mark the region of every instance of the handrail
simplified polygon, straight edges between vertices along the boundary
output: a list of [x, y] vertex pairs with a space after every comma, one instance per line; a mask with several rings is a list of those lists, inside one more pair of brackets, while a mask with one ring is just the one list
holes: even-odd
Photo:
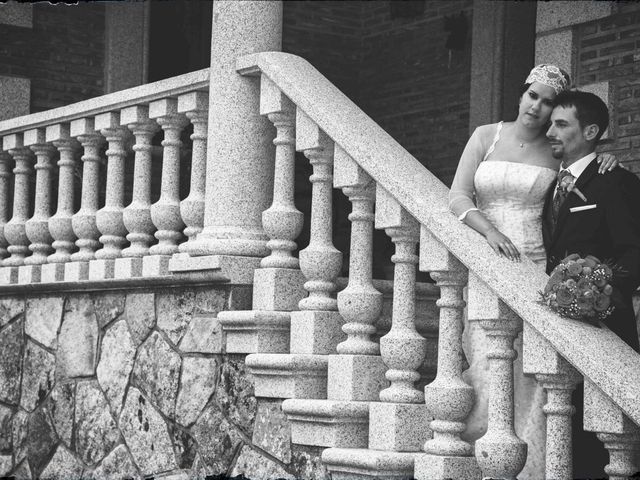
[[447, 210], [448, 188], [422, 165], [387, 133], [304, 59], [294, 55], [277, 52], [264, 52], [239, 58], [236, 67], [240, 74], [251, 76], [265, 75], [375, 180], [476, 275], [511, 309], [545, 338], [557, 351], [595, 384], [636, 423], [640, 425], [640, 358], [629, 346], [613, 333], [560, 317], [538, 302], [538, 292], [546, 284], [548, 276], [528, 258], [517, 264], [496, 256], [480, 235], [457, 221]]
[[201, 90], [207, 90], [209, 86], [209, 67], [192, 72], [151, 83], [104, 95], [61, 107], [41, 112], [13, 118], [0, 122], [0, 137], [56, 123], [64, 123], [79, 118], [93, 116], [102, 113], [117, 110], [132, 104], [140, 105], [164, 98], [176, 96], [184, 93]]

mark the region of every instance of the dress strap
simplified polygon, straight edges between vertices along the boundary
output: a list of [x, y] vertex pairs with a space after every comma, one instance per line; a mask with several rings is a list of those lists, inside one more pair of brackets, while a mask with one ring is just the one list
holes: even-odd
[[503, 125], [503, 121], [500, 121], [497, 126], [497, 129], [494, 137], [492, 143], [483, 158], [483, 161], [487, 159], [491, 153], [495, 150], [495, 146], [500, 137], [500, 133]]

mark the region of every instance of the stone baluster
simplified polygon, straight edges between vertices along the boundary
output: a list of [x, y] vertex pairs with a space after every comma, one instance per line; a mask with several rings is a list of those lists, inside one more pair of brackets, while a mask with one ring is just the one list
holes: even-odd
[[[151, 217], [157, 229], [155, 236], [159, 242], [150, 248], [149, 254], [167, 256], [178, 252], [178, 242], [182, 237], [182, 230], [184, 226], [180, 213], [179, 183], [180, 179], [180, 151], [181, 147], [180, 134], [188, 122], [184, 115], [177, 112], [177, 99], [164, 99], [150, 103], [149, 116], [156, 119], [164, 132], [162, 169], [161, 192], [159, 200], [151, 206]], [[149, 270], [156, 274], [165, 273], [168, 261], [154, 259], [154, 266]]]
[[[71, 256], [72, 262], [87, 262], [96, 258], [95, 253], [100, 246], [99, 238], [100, 234], [96, 222], [96, 213], [99, 207], [99, 197], [100, 165], [101, 161], [100, 152], [104, 139], [94, 128], [94, 120], [90, 118], [83, 118], [72, 121], [70, 127], [70, 135], [76, 138], [84, 150], [81, 159], [83, 163], [82, 178], [81, 201], [80, 209], [72, 218], [72, 224], [74, 232], [78, 238], [75, 243], [79, 250]], [[87, 279], [88, 269], [84, 269], [85, 273], [74, 280]]]
[[334, 156], [334, 187], [342, 189], [352, 204], [352, 211], [347, 218], [351, 221], [349, 284], [337, 295], [338, 310], [345, 322], [341, 329], [348, 337], [336, 346], [338, 355], [330, 355], [328, 369], [328, 398], [334, 400], [363, 401], [378, 401], [380, 390], [386, 386], [384, 375], [386, 369], [380, 355], [379, 345], [371, 337], [376, 331], [375, 323], [378, 319], [382, 310], [383, 295], [373, 286], [372, 277], [373, 223], [375, 218], [373, 212], [375, 197], [375, 181], [343, 150], [336, 145]]
[[127, 231], [123, 221], [124, 185], [125, 164], [126, 152], [124, 146], [125, 141], [129, 134], [128, 128], [120, 126], [118, 113], [109, 112], [95, 116], [95, 128], [101, 132], [108, 144], [108, 148], [106, 152], [107, 162], [106, 194], [104, 207], [96, 212], [96, 223], [101, 234], [99, 241], [104, 246], [95, 253], [96, 259], [90, 263], [89, 275], [91, 279], [112, 278], [114, 264], [113, 259], [121, 257], [123, 247], [126, 243], [126, 237]]
[[69, 262], [75, 246], [76, 236], [73, 230], [72, 221], [74, 205], [74, 173], [75, 161], [74, 157], [78, 142], [71, 138], [69, 125], [57, 124], [46, 128], [46, 139], [58, 149], [60, 156], [58, 163], [59, 170], [58, 177], [58, 201], [56, 214], [49, 220], [49, 228], [54, 241], [52, 245], [56, 251], [48, 257], [48, 264]]
[[440, 289], [440, 299], [435, 303], [440, 310], [437, 375], [433, 382], [425, 387], [425, 401], [428, 412], [435, 419], [429, 424], [434, 436], [424, 444], [425, 455], [416, 456], [414, 477], [419, 480], [452, 478], [461, 479], [475, 479], [480, 477], [480, 472], [473, 454], [473, 447], [459, 436], [466, 428], [464, 420], [472, 410], [474, 399], [474, 390], [462, 379], [463, 363], [462, 336], [464, 323], [463, 314], [465, 303], [463, 299], [463, 288], [467, 284], [468, 274], [467, 268], [449, 252], [429, 231], [426, 227], [421, 227], [419, 270], [430, 272]]
[[[424, 394], [413, 385], [421, 377], [417, 371], [421, 366], [425, 357], [427, 341], [416, 331], [416, 267], [418, 260], [416, 249], [420, 234], [418, 222], [385, 190], [377, 184], [376, 195], [376, 212], [375, 216], [376, 228], [384, 228], [397, 249], [391, 259], [394, 264], [392, 323], [390, 331], [380, 339], [381, 356], [387, 368], [385, 376], [391, 385], [380, 392], [380, 403], [374, 402], [370, 407], [369, 432], [369, 448], [376, 450], [407, 451], [421, 451], [425, 441], [429, 438], [427, 411], [424, 401]], [[394, 428], [390, 431], [388, 427], [389, 419], [393, 419]]]
[[[34, 253], [24, 261], [25, 265], [40, 265], [46, 263], [49, 255], [53, 250], [51, 246], [53, 239], [50, 233], [48, 223], [51, 216], [52, 204], [51, 206], [52, 172], [53, 168], [52, 159], [56, 149], [51, 145], [46, 143], [44, 128], [28, 130], [24, 134], [24, 145], [30, 147], [35, 154], [37, 159], [35, 167], [36, 175], [36, 183], [33, 216], [25, 224], [26, 233], [31, 243], [29, 249]], [[34, 277], [32, 281], [38, 281]]]
[[347, 335], [347, 339], [337, 346], [338, 353], [349, 355], [379, 355], [379, 345], [370, 338], [376, 331], [374, 324], [382, 310], [382, 294], [374, 288], [372, 281], [373, 224], [374, 218], [373, 210], [375, 195], [375, 183], [368, 174], [351, 159], [342, 149], [336, 148], [334, 163], [334, 186], [342, 189], [352, 204], [352, 212], [348, 217], [352, 224], [351, 230], [349, 279], [346, 288], [337, 295], [339, 311], [346, 322], [342, 329]]
[[11, 175], [10, 167], [11, 157], [8, 152], [0, 151], [0, 263], [8, 254], [7, 248], [8, 243], [5, 237], [4, 230], [5, 226], [9, 219], [10, 208], [9, 207], [9, 186]]
[[191, 92], [178, 97], [178, 112], [186, 115], [193, 125], [192, 144], [191, 174], [189, 195], [180, 204], [180, 210], [182, 218], [186, 226], [183, 233], [189, 239], [179, 245], [179, 251], [185, 253], [192, 252], [190, 248], [197, 236], [203, 230], [204, 216], [204, 207], [206, 172], [208, 113], [208, 92]]
[[295, 240], [301, 232], [303, 224], [303, 214], [294, 206], [294, 172], [295, 150], [295, 106], [264, 74], [261, 79], [261, 96], [260, 111], [262, 115], [266, 115], [276, 128], [277, 135], [273, 142], [276, 147], [273, 199], [273, 203], [262, 215], [263, 226], [270, 239], [266, 246], [271, 250], [271, 254], [261, 260], [261, 267], [266, 268], [270, 267], [295, 269], [299, 268], [299, 260], [291, 255], [297, 246]]
[[640, 472], [640, 427], [633, 423], [613, 401], [597, 386], [585, 377], [584, 386], [584, 431], [597, 432], [597, 436], [609, 453], [609, 463], [604, 470], [611, 480], [624, 480]]
[[302, 300], [299, 305], [300, 310], [311, 311], [338, 311], [337, 302], [331, 295], [337, 286], [335, 282], [342, 264], [342, 253], [334, 247], [332, 239], [332, 192], [334, 144], [325, 133], [318, 128], [316, 124], [299, 109], [296, 113], [296, 150], [303, 151], [313, 167], [313, 173], [310, 178], [312, 185], [312, 198], [309, 245], [299, 253], [300, 268], [307, 280], [303, 286], [309, 293], [308, 297]]
[[[24, 264], [25, 257], [30, 253], [29, 247], [30, 242], [26, 234], [26, 225], [30, 209], [30, 178], [33, 174], [33, 152], [23, 145], [23, 134], [13, 134], [3, 137], [3, 149], [9, 152], [15, 161], [14, 176], [14, 192], [12, 217], [5, 226], [4, 232], [8, 245], [7, 249], [10, 256], [3, 261], [3, 266], [19, 266]], [[15, 279], [17, 280], [17, 273]]]
[[535, 374], [536, 381], [547, 391], [547, 402], [543, 408], [543, 412], [546, 416], [546, 449], [545, 478], [557, 480], [569, 480], [573, 478], [572, 441], [572, 422], [571, 417], [576, 412], [571, 402], [571, 395], [582, 377], [568, 362], [557, 353], [550, 343], [530, 326], [526, 322], [523, 326], [523, 373]]
[[475, 275], [469, 275], [469, 321], [479, 321], [488, 339], [489, 384], [488, 428], [484, 436], [477, 440], [475, 446], [475, 455], [484, 477], [513, 479], [524, 467], [527, 456], [527, 444], [516, 435], [514, 424], [514, 378], [513, 363], [517, 356], [513, 343], [522, 329], [522, 320], [516, 315]]
[[149, 119], [147, 106], [133, 106], [122, 109], [120, 113], [120, 123], [127, 126], [136, 139], [133, 148], [135, 154], [132, 202], [123, 211], [123, 224], [129, 232], [126, 237], [131, 245], [122, 252], [123, 259], [116, 259], [116, 277], [121, 275], [127, 277], [142, 275], [142, 258], [149, 253], [149, 246], [154, 240], [155, 227], [151, 218], [150, 206], [152, 159], [152, 138], [159, 128], [155, 121]]

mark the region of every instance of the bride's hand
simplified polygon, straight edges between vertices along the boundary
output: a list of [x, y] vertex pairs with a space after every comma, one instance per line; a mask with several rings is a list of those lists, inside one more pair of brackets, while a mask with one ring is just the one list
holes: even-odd
[[608, 171], [612, 171], [616, 166], [624, 167], [616, 158], [616, 157], [608, 153], [602, 153], [598, 155], [596, 160], [599, 165], [598, 173], [603, 174]]
[[487, 241], [493, 250], [499, 255], [503, 255], [513, 261], [520, 261], [520, 253], [508, 237], [501, 233], [498, 229], [492, 228], [485, 236]]

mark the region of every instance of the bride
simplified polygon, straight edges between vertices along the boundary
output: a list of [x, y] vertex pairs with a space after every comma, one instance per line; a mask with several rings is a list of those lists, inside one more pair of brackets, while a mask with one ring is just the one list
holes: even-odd
[[[569, 74], [554, 65], [542, 64], [532, 69], [522, 89], [516, 121], [479, 126], [474, 132], [463, 151], [450, 192], [450, 209], [464, 223], [482, 234], [496, 253], [518, 262], [522, 253], [544, 269], [546, 260], [542, 234], [542, 211], [546, 193], [555, 182], [560, 163], [552, 156], [550, 144], [545, 136], [556, 95], [570, 86]], [[516, 341], [515, 349], [520, 353], [514, 364], [514, 392], [515, 426], [517, 435], [528, 444], [527, 463], [518, 478], [522, 480], [545, 478], [545, 419], [542, 409], [545, 402], [545, 394], [532, 377], [524, 377], [521, 363], [522, 339], [521, 334]], [[466, 324], [463, 345], [470, 367], [463, 375], [466, 381], [475, 388], [476, 398], [474, 408], [467, 419], [467, 428], [463, 437], [472, 443], [483, 435], [487, 430], [488, 382], [487, 340], [481, 328], [473, 324]], [[603, 161], [600, 157], [600, 174], [613, 168], [619, 163], [608, 155]]]

